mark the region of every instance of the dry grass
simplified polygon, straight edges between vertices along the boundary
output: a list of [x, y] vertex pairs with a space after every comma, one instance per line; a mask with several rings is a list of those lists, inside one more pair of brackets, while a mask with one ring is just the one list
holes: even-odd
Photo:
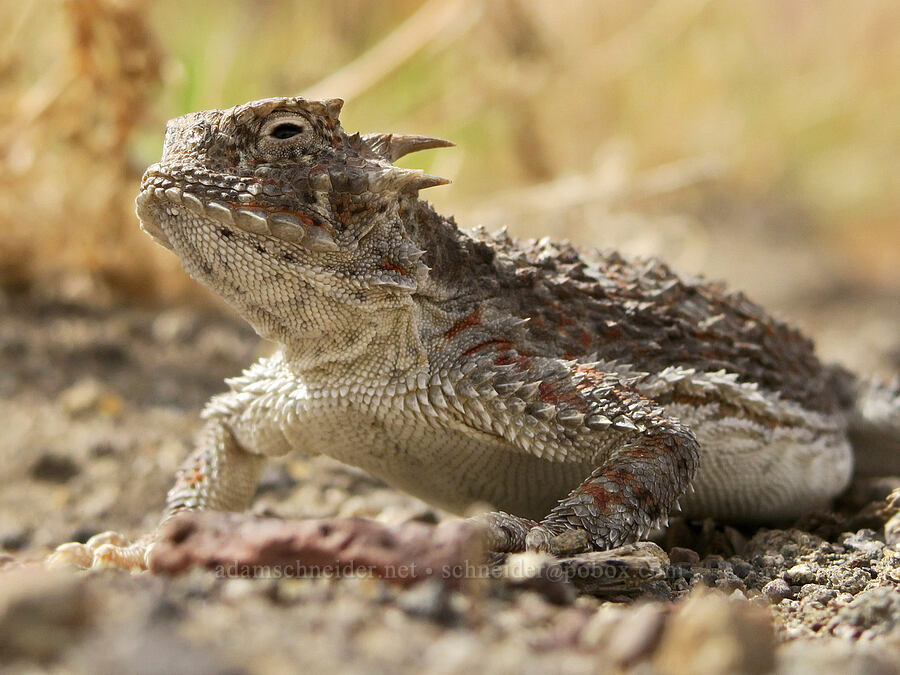
[[344, 125], [349, 129], [421, 132], [452, 138], [459, 149], [414, 157], [416, 165], [453, 178], [455, 185], [431, 196], [443, 208], [494, 222], [513, 204], [530, 203], [538, 217], [519, 231], [534, 231], [556, 213], [552, 233], [595, 244], [605, 234], [597, 225], [559, 216], [558, 202], [599, 202], [638, 214], [659, 213], [673, 187], [700, 182], [709, 193], [730, 195], [743, 204], [794, 203], [820, 244], [845, 257], [853, 275], [880, 285], [900, 287], [900, 164], [895, 160], [900, 147], [900, 6], [893, 1], [713, 3], [707, 0], [586, 2], [496, 1], [294, 2], [241, 0], [229, 3], [122, 0], [35, 1], [0, 5], [0, 19], [8, 29], [0, 41], [0, 273], [5, 284], [43, 283], [83, 293], [111, 289], [132, 298], [155, 299], [194, 292], [173, 258], [140, 234], [130, 206], [141, 170], [158, 156], [165, 119], [190, 110], [226, 106], [254, 97], [310, 92], [348, 97]]

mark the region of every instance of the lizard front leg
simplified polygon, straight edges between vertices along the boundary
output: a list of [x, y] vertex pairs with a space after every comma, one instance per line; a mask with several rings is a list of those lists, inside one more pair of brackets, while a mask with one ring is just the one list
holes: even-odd
[[[277, 424], [273, 423], [268, 410], [273, 404], [274, 377], [280, 376], [280, 361], [278, 356], [261, 360], [242, 375], [229, 381], [232, 391], [212, 398], [203, 414], [205, 422], [194, 449], [176, 473], [175, 483], [168, 493], [160, 526], [182, 510], [211, 510], [240, 511], [245, 509], [253, 497], [266, 456], [282, 455], [289, 451], [290, 447]], [[116, 532], [105, 532], [97, 535], [84, 544], [73, 542], [58, 547], [47, 562], [85, 567], [110, 566], [134, 570], [146, 569], [150, 551], [159, 531], [159, 525], [155, 532], [132, 543]]]
[[641, 395], [630, 382], [597, 364], [585, 364], [540, 357], [524, 357], [503, 344], [503, 352], [482, 356], [483, 369], [474, 368], [457, 386], [459, 407], [469, 413], [468, 421], [480, 430], [500, 435], [518, 450], [558, 463], [593, 463], [598, 467], [557, 504], [539, 524], [502, 511], [482, 517], [489, 531], [488, 542], [497, 550], [547, 549], [551, 538], [567, 529], [580, 528], [588, 532], [595, 548], [605, 549], [633, 541], [676, 508], [678, 499], [689, 487], [699, 465], [699, 445], [692, 431], [678, 421], [666, 415], [661, 406]]
[[265, 458], [261, 455], [248, 452], [236, 440], [226, 417], [219, 415], [208, 418], [195, 448], [176, 472], [174, 485], [168, 492], [163, 516], [156, 531], [132, 543], [116, 532], [104, 532], [93, 537], [84, 544], [72, 543], [60, 545], [47, 561], [53, 564], [66, 564], [81, 567], [115, 567], [136, 571], [147, 568], [150, 553], [161, 526], [179, 512], [190, 510], [209, 510], [242, 511], [247, 507], [255, 491]]
[[261, 455], [248, 451], [238, 443], [227, 421], [217, 417], [207, 420], [199, 443], [176, 473], [175, 483], [168, 493], [162, 523], [184, 510], [205, 510], [242, 511], [246, 509], [255, 492], [265, 458]]

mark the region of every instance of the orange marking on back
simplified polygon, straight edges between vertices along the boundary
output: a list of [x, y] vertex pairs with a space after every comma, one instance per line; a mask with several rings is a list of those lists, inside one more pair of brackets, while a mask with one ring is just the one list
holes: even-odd
[[615, 339], [620, 338], [624, 336], [624, 330], [618, 325], [606, 328], [603, 333], [603, 337], [607, 339]]
[[582, 373], [586, 376], [578, 386], [581, 389], [587, 388], [601, 384], [603, 379], [607, 373], [584, 365], [579, 364], [574, 366], [573, 372], [578, 373]]
[[480, 308], [476, 308], [469, 315], [458, 321], [449, 329], [444, 334], [444, 338], [451, 339], [461, 332], [468, 329], [476, 326], [480, 324]]
[[510, 347], [508, 342], [499, 338], [494, 338], [494, 339], [473, 346], [464, 351], [462, 355], [467, 356], [478, 352], [493, 345], [505, 345], [505, 349]]
[[408, 270], [397, 265], [391, 261], [384, 258], [381, 262], [381, 269], [387, 271], [392, 271], [404, 276], [408, 274]]
[[578, 410], [583, 412], [587, 411], [589, 407], [581, 396], [575, 390], [570, 389], [560, 392], [556, 383], [544, 381], [539, 386], [539, 396], [542, 401], [553, 404], [565, 404]]

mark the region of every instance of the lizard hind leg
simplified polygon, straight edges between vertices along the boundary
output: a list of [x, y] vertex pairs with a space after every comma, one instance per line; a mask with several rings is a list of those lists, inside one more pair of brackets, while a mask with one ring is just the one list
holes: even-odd
[[265, 458], [261, 455], [248, 452], [235, 439], [223, 417], [213, 416], [207, 421], [197, 445], [176, 473], [175, 483], [168, 493], [163, 517], [155, 532], [132, 542], [124, 536], [115, 532], [107, 532], [94, 536], [85, 543], [72, 542], [60, 545], [47, 560], [49, 566], [73, 566], [83, 568], [118, 568], [136, 572], [147, 569], [150, 556], [161, 526], [179, 512], [190, 510], [210, 510], [241, 511], [247, 507], [254, 494]]
[[[472, 407], [464, 422], [484, 432], [502, 436], [512, 447], [511, 452], [523, 452], [549, 461], [560, 474], [563, 466], [597, 467], [578, 484], [573, 481], [547, 495], [559, 500], [541, 522], [528, 530], [523, 548], [551, 551], [550, 541], [565, 530], [587, 530], [594, 548], [606, 549], [628, 543], [645, 533], [677, 507], [677, 501], [691, 485], [700, 463], [700, 445], [693, 431], [640, 391], [617, 371], [608, 369], [601, 363], [578, 363], [543, 357], [525, 357], [503, 345], [500, 355], [486, 354], [484, 368], [493, 375], [494, 395], [490, 397], [497, 419], [487, 420], [484, 405], [472, 406], [472, 394], [460, 396], [461, 408]], [[508, 515], [500, 523], [511, 533], [520, 531], [521, 519], [512, 522]], [[496, 369], [496, 362], [510, 365], [505, 369]]]
[[525, 543], [529, 550], [548, 550], [553, 537], [568, 529], [583, 529], [588, 533], [595, 549], [607, 549], [633, 542], [660, 524], [666, 524], [669, 512], [678, 507], [678, 500], [688, 488], [699, 464], [699, 446], [692, 432], [677, 422], [671, 421], [645, 435], [639, 435], [620, 446], [572, 492], [560, 501], [540, 523], [529, 531]]
[[699, 459], [698, 444], [692, 433], [683, 425], [673, 422], [650, 435], [640, 436], [624, 444], [553, 508], [540, 523], [501, 511], [486, 513], [471, 519], [485, 528], [486, 547], [490, 552], [504, 553], [528, 550], [553, 551], [553, 539], [566, 530], [579, 529], [586, 531], [595, 549], [607, 549], [633, 542], [657, 526], [666, 524], [669, 512], [678, 506], [678, 499], [688, 488], [697, 468]]

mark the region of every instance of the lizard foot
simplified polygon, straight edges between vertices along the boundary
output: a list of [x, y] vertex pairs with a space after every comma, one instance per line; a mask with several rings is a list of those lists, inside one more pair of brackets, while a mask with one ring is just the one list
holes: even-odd
[[578, 527], [573, 527], [559, 530], [540, 524], [529, 530], [525, 542], [525, 550], [548, 552], [555, 557], [566, 557], [596, 550], [598, 546], [588, 530]]
[[143, 571], [148, 568], [149, 555], [153, 546], [153, 539], [149, 536], [132, 543], [120, 533], [109, 531], [93, 536], [85, 543], [72, 542], [60, 545], [46, 560], [46, 564], [51, 567], [59, 567], [72, 566], [85, 569], [103, 569], [114, 568], [123, 569], [133, 573]]
[[577, 527], [560, 527], [556, 525], [541, 524], [528, 519], [497, 511], [483, 514], [470, 519], [483, 527], [485, 532], [485, 549], [493, 553], [512, 553], [526, 551], [539, 551], [562, 557], [591, 550], [596, 548], [590, 533], [585, 529]]
[[519, 552], [525, 550], [526, 544], [526, 537], [531, 529], [537, 526], [537, 522], [502, 512], [498, 511], [485, 513], [468, 519], [484, 528], [485, 544], [485, 550], [494, 553], [506, 553]]

